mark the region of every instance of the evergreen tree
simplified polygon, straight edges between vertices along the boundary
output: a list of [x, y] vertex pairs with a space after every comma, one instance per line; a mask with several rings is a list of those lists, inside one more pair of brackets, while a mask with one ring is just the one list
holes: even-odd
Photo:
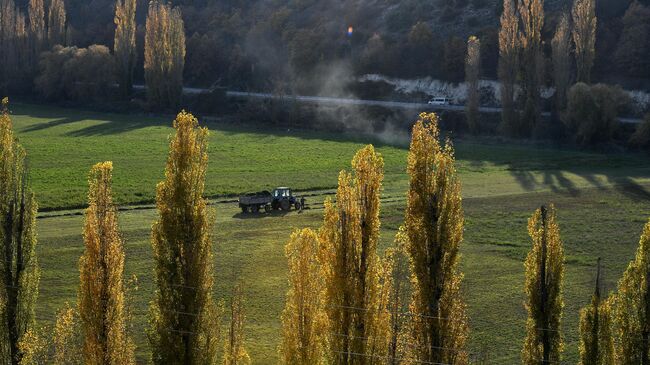
[[170, 143], [170, 151], [165, 170], [165, 180], [157, 185], [156, 204], [159, 216], [152, 228], [152, 244], [155, 268], [154, 277], [157, 288], [151, 305], [149, 338], [152, 348], [152, 359], [155, 364], [214, 364], [219, 340], [219, 310], [212, 298], [213, 277], [211, 223], [214, 219], [203, 196], [208, 157], [207, 152], [207, 128], [199, 128], [197, 119], [187, 112], [180, 112], [174, 122], [175, 134]]
[[324, 351], [325, 327], [326, 321], [323, 303], [323, 295], [324, 283], [320, 271], [320, 265], [318, 259], [318, 237], [316, 233], [309, 229], [293, 232], [285, 248], [289, 269], [289, 289], [282, 317], [283, 333], [280, 355], [283, 364], [302, 365], [321, 364], [324, 360]]
[[35, 197], [29, 186], [25, 152], [15, 137], [8, 109], [8, 99], [4, 98], [0, 112], [0, 277], [1, 282], [0, 295], [0, 364], [19, 364], [22, 356], [18, 348], [21, 339], [34, 325], [34, 310], [37, 298], [40, 275], [36, 254], [36, 238], [35, 219], [37, 208]]
[[650, 365], [650, 219], [643, 229], [635, 259], [630, 263], [618, 285], [618, 290], [614, 300], [614, 315], [616, 343], [616, 362], [621, 365]]
[[112, 201], [112, 162], [103, 162], [92, 167], [89, 177], [89, 206], [85, 211], [84, 233], [85, 251], [79, 262], [80, 270], [80, 282], [78, 304], [83, 333], [83, 352], [85, 364], [107, 364], [122, 365], [135, 363], [133, 343], [127, 334], [127, 315], [125, 311], [125, 298], [123, 278], [124, 262], [123, 244], [118, 231], [117, 218], [117, 211]]
[[183, 22], [179, 8], [172, 9], [170, 5], [160, 3], [154, 0], [150, 4], [146, 24], [144, 59], [145, 78], [147, 86], [147, 94], [149, 101], [153, 106], [164, 107], [175, 107], [179, 105], [182, 97], [182, 79], [185, 55], [185, 39]]
[[480, 128], [479, 121], [479, 116], [480, 98], [479, 89], [480, 63], [481, 59], [480, 52], [480, 41], [476, 36], [471, 36], [468, 41], [467, 46], [467, 53], [465, 63], [465, 80], [468, 89], [467, 93], [466, 112], [468, 125], [471, 133], [476, 134], [478, 133]]
[[522, 352], [522, 362], [529, 365], [538, 364], [544, 364], [561, 361], [561, 355], [563, 347], [560, 325], [563, 306], [562, 290], [564, 270], [564, 254], [554, 206], [547, 208], [543, 206], [535, 212], [528, 222], [528, 231], [532, 241], [532, 247], [527, 256], [525, 263], [526, 272], [525, 291], [527, 297], [526, 306], [528, 313], [526, 328], [527, 333]]
[[56, 45], [66, 45], [66, 13], [64, 0], [52, 0], [49, 7], [47, 29], [48, 39], [50, 48]]
[[519, 66], [519, 60], [520, 44], [518, 35], [519, 33], [519, 21], [517, 17], [513, 0], [504, 0], [503, 5], [503, 12], [500, 19], [499, 44], [499, 55], [498, 74], [501, 85], [500, 90], [502, 110], [502, 118], [500, 130], [508, 135], [515, 136], [519, 134], [519, 121], [518, 114], [515, 107], [515, 89]]
[[577, 70], [577, 82], [591, 83], [591, 72], [595, 58], [596, 30], [597, 25], [596, 10], [596, 5], [595, 0], [575, 0], [573, 6], [572, 15], [574, 26], [572, 34], [575, 47], [575, 54]]
[[248, 365], [252, 363], [244, 345], [244, 324], [245, 318], [242, 286], [239, 284], [235, 286], [231, 304], [231, 318], [228, 336], [225, 342], [223, 365]]
[[614, 363], [614, 349], [613, 345], [610, 301], [601, 299], [601, 274], [600, 257], [598, 263], [595, 290], [590, 305], [582, 309], [580, 313], [580, 365], [606, 365]]
[[552, 41], [553, 79], [556, 91], [555, 96], [555, 101], [556, 111], [562, 111], [566, 109], [567, 103], [567, 95], [570, 82], [570, 33], [568, 16], [563, 15], [558, 25]]
[[524, 90], [525, 99], [519, 132], [519, 136], [530, 136], [534, 128], [539, 126], [541, 119], [541, 87], [544, 61], [542, 51], [542, 31], [544, 23], [544, 0], [520, 0], [518, 8], [522, 26], [520, 34], [520, 40], [522, 52], [522, 73], [523, 81], [522, 85]]
[[468, 354], [465, 348], [469, 330], [465, 304], [462, 298], [460, 288], [463, 276], [459, 269], [459, 248], [463, 238], [464, 222], [460, 183], [455, 166], [454, 150], [449, 140], [443, 147], [439, 140], [438, 117], [434, 114], [422, 113], [413, 128], [407, 168], [410, 178], [405, 221], [408, 251], [411, 264], [413, 291], [411, 310], [413, 314], [412, 335], [414, 357], [417, 361], [450, 364], [468, 364]]
[[137, 4], [137, 0], [117, 0], [115, 14], [114, 22], [116, 26], [114, 42], [114, 51], [120, 87], [123, 97], [127, 97], [132, 93], [133, 75], [136, 59], [136, 35], [137, 27], [135, 17]]
[[357, 152], [352, 162], [354, 173], [340, 172], [336, 206], [328, 200], [325, 204], [324, 222], [320, 232], [321, 250], [321, 259], [326, 286], [325, 304], [328, 317], [329, 350], [335, 364], [368, 364], [377, 363], [381, 353], [386, 350], [387, 313], [381, 302], [380, 289], [381, 265], [376, 251], [379, 237], [379, 228], [380, 194], [383, 177], [383, 158], [370, 145]]

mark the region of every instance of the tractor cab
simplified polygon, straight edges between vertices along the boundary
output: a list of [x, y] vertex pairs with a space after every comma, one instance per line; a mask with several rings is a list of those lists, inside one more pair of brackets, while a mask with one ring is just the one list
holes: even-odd
[[301, 210], [301, 204], [299, 200], [292, 194], [292, 190], [287, 187], [277, 187], [273, 192], [273, 200], [271, 204], [272, 209], [277, 210], [289, 211], [293, 206], [295, 210]]
[[286, 187], [278, 187], [273, 191], [273, 195], [274, 199], [292, 198], [292, 192], [290, 188]]

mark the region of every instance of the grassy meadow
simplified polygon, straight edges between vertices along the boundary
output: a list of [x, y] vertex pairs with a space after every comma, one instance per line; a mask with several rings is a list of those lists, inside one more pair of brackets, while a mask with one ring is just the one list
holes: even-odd
[[[526, 230], [527, 220], [537, 206], [549, 202], [556, 203], [566, 255], [564, 330], [567, 363], [577, 363], [578, 310], [587, 303], [592, 290], [595, 259], [603, 256], [607, 287], [612, 289], [635, 251], [641, 230], [650, 213], [650, 159], [647, 155], [625, 154], [601, 154], [504, 143], [459, 140], [454, 142], [463, 191], [466, 222], [461, 264], [465, 274], [464, 289], [470, 313], [471, 351], [486, 354], [489, 364], [519, 364], [526, 314], [523, 305], [523, 260], [530, 245]], [[336, 183], [339, 170], [347, 167], [355, 151], [365, 143], [378, 142], [371, 137], [283, 130], [265, 130], [224, 120], [205, 125], [211, 130], [209, 167], [205, 193], [216, 202], [215, 247], [216, 297], [228, 302], [232, 285], [238, 280], [244, 284], [247, 310], [246, 343], [254, 364], [276, 363], [280, 329], [279, 317], [283, 307], [286, 288], [286, 266], [283, 247], [293, 228], [318, 227], [322, 218], [322, 202]], [[30, 105], [12, 105], [15, 131], [28, 153], [32, 184], [43, 212], [37, 223], [39, 239], [38, 255], [42, 270], [37, 318], [47, 325], [65, 301], [75, 302], [78, 277], [77, 262], [84, 246], [81, 238], [82, 218], [76, 208], [84, 206], [87, 188], [86, 175], [92, 164], [105, 160], [114, 161], [114, 189], [118, 203], [129, 207], [120, 213], [120, 225], [125, 241], [127, 279], [137, 274], [137, 289], [130, 294], [139, 363], [147, 363], [146, 314], [153, 292], [150, 229], [157, 212], [151, 208], [156, 183], [162, 179], [172, 118], [107, 114]], [[382, 204], [382, 250], [390, 245], [403, 217], [408, 178], [405, 172], [407, 147], [377, 144], [387, 165]], [[271, 188], [282, 184], [307, 192], [310, 208], [300, 213], [242, 216], [235, 203], [223, 202], [219, 197]]]

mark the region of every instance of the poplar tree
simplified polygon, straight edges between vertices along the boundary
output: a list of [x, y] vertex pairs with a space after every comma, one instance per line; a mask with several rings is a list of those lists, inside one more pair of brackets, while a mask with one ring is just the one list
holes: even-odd
[[36, 253], [36, 237], [35, 220], [37, 205], [34, 195], [29, 185], [25, 151], [15, 137], [8, 109], [8, 98], [3, 98], [0, 113], [0, 277], [0, 362], [4, 364], [19, 364], [22, 356], [18, 347], [22, 337], [34, 326], [34, 311], [37, 298], [40, 275]]
[[563, 345], [560, 327], [563, 305], [562, 290], [564, 270], [564, 254], [555, 209], [553, 205], [548, 208], [543, 206], [535, 212], [528, 222], [528, 231], [532, 241], [532, 246], [525, 261], [525, 291], [527, 299], [525, 306], [528, 313], [528, 318], [526, 324], [526, 336], [522, 352], [522, 363], [530, 365], [560, 362]]
[[82, 340], [79, 335], [79, 322], [78, 315], [72, 307], [66, 302], [64, 307], [57, 313], [53, 336], [53, 348], [54, 352], [52, 364], [56, 365], [79, 365], [84, 364], [81, 345]]
[[406, 247], [407, 238], [404, 226], [401, 226], [395, 238], [394, 246], [387, 250], [383, 261], [384, 273], [387, 278], [382, 287], [382, 292], [387, 292], [388, 296], [388, 300], [387, 309], [389, 313], [389, 329], [387, 359], [388, 364], [396, 365], [401, 363], [408, 353], [404, 342], [410, 342], [408, 331], [408, 317], [407, 313], [408, 309], [410, 289], [409, 286], [409, 262]]
[[85, 210], [84, 235], [85, 251], [79, 262], [80, 272], [80, 281], [78, 303], [83, 333], [83, 352], [85, 364], [111, 364], [118, 365], [135, 363], [133, 344], [127, 333], [127, 319], [123, 278], [124, 262], [124, 251], [117, 224], [117, 211], [112, 200], [112, 162], [105, 162], [94, 165], [89, 174], [89, 207]]
[[58, 44], [61, 45], [65, 45], [66, 37], [66, 13], [64, 0], [52, 0], [49, 7], [47, 27], [48, 40], [50, 48]]
[[228, 337], [225, 342], [224, 351], [223, 365], [248, 365], [252, 363], [244, 345], [244, 327], [245, 317], [242, 288], [239, 283], [235, 286], [231, 304], [231, 319], [228, 333]]
[[595, 0], [574, 0], [572, 15], [574, 26], [572, 34], [575, 47], [575, 54], [577, 70], [577, 82], [581, 82], [589, 84], [591, 81], [591, 71], [593, 67], [595, 56], [596, 30], [597, 24]]
[[280, 349], [280, 356], [283, 364], [304, 365], [319, 364], [324, 362], [324, 345], [326, 320], [323, 303], [323, 295], [324, 283], [320, 271], [320, 266], [318, 256], [319, 243], [317, 234], [309, 229], [293, 232], [285, 248], [285, 252], [288, 262], [288, 275], [289, 287], [284, 310], [282, 314], [282, 341]]
[[17, 7], [13, 0], [0, 0], [0, 90], [7, 92], [16, 90], [20, 91], [24, 91], [26, 83], [25, 79], [26, 71], [23, 66], [28, 60], [29, 50], [28, 37], [25, 17], [19, 7]]
[[147, 94], [149, 101], [153, 106], [162, 107], [175, 107], [179, 105], [182, 97], [182, 81], [185, 53], [185, 40], [184, 27], [180, 9], [173, 8], [168, 4], [162, 4], [155, 0], [150, 3], [146, 24], [144, 59], [144, 68], [147, 87]]
[[617, 364], [624, 365], [650, 365], [650, 219], [644, 227], [635, 259], [630, 263], [618, 285], [618, 290], [614, 300], [614, 316], [616, 343], [616, 358]]
[[519, 133], [520, 136], [530, 136], [534, 128], [538, 126], [541, 121], [541, 80], [543, 72], [542, 37], [542, 30], [544, 23], [544, 0], [520, 0], [518, 8], [521, 21], [521, 25], [520, 40], [522, 52], [522, 63], [523, 89], [525, 96], [525, 100]]
[[601, 290], [601, 274], [600, 257], [598, 263], [595, 290], [589, 305], [581, 310], [580, 315], [580, 365], [606, 365], [614, 363], [614, 350], [612, 334], [611, 309], [609, 300], [603, 300]]
[[566, 109], [568, 88], [570, 83], [570, 37], [569, 20], [567, 15], [563, 15], [558, 25], [552, 41], [553, 78], [556, 91], [555, 96], [555, 105], [557, 111], [562, 111]]
[[410, 178], [405, 221], [407, 241], [407, 251], [410, 257], [412, 275], [413, 294], [411, 303], [413, 354], [417, 361], [429, 363], [464, 364], [469, 362], [466, 344], [469, 330], [465, 304], [460, 289], [463, 276], [459, 268], [459, 248], [463, 238], [464, 221], [460, 183], [455, 166], [454, 150], [450, 140], [441, 146], [437, 115], [423, 113], [413, 127], [407, 169]]
[[353, 174], [345, 171], [340, 172], [335, 206], [330, 200], [326, 201], [323, 226], [320, 231], [321, 251], [321, 259], [326, 288], [325, 305], [328, 318], [329, 352], [335, 364], [368, 364], [377, 363], [385, 349], [387, 326], [386, 308], [382, 306], [380, 295], [381, 266], [376, 252], [379, 236], [380, 193], [383, 179], [383, 159], [370, 144], [356, 153], [352, 161]]
[[214, 220], [214, 213], [208, 210], [207, 203], [203, 197], [206, 171], [208, 159], [207, 150], [208, 129], [199, 127], [197, 119], [187, 112], [180, 112], [173, 124], [176, 132], [170, 143], [170, 151], [165, 168], [165, 180], [157, 185], [156, 203], [158, 218], [152, 228], [152, 244], [155, 270], [154, 279], [157, 287], [151, 304], [149, 338], [152, 348], [152, 360], [154, 364], [214, 364], [219, 341], [219, 311], [212, 298], [213, 277], [211, 224]]
[[30, 71], [30, 75], [33, 80], [37, 72], [40, 54], [44, 49], [46, 39], [45, 10], [44, 0], [30, 0], [29, 3], [28, 13], [29, 17], [29, 44], [30, 58], [29, 63]]
[[503, 12], [500, 19], [499, 44], [499, 55], [498, 74], [501, 86], [500, 90], [502, 110], [502, 119], [500, 127], [501, 131], [513, 136], [519, 135], [519, 119], [515, 107], [515, 90], [519, 66], [519, 60], [520, 44], [518, 35], [519, 33], [519, 21], [516, 14], [513, 0], [503, 0]]
[[480, 40], [475, 36], [471, 36], [468, 41], [467, 46], [467, 53], [465, 63], [465, 79], [467, 86], [467, 91], [466, 112], [468, 124], [471, 133], [476, 134], [479, 132], [480, 126], [478, 123], [480, 102], [479, 87], [480, 63], [481, 59], [480, 52]]
[[114, 22], [116, 26], [114, 41], [114, 52], [115, 56], [119, 82], [121, 91], [123, 97], [127, 97], [132, 93], [133, 75], [136, 59], [136, 22], [135, 17], [137, 4], [137, 0], [117, 0], [115, 14]]

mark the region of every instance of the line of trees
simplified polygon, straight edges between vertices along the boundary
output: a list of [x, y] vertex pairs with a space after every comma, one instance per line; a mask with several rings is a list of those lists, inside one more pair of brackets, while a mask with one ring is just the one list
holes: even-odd
[[[291, 235], [285, 250], [289, 265], [289, 289], [282, 318], [281, 361], [292, 364], [333, 363], [337, 364], [414, 363], [465, 364], [478, 359], [468, 349], [469, 323], [462, 291], [459, 250], [463, 239], [464, 219], [460, 186], [451, 142], [441, 143], [436, 114], [422, 114], [413, 129], [407, 169], [410, 179], [404, 225], [399, 229], [394, 246], [381, 255], [376, 251], [379, 240], [383, 159], [370, 144], [352, 158], [352, 173], [341, 171], [336, 202], [326, 201], [322, 227], [318, 231], [302, 230]], [[0, 281], [0, 360], [12, 364], [81, 364], [134, 364], [134, 345], [130, 336], [129, 290], [123, 276], [125, 256], [112, 197], [112, 163], [99, 163], [90, 170], [88, 201], [83, 227], [84, 252], [79, 262], [80, 278], [77, 305], [62, 307], [52, 330], [38, 328], [33, 309], [38, 295], [39, 272], [36, 254], [36, 202], [29, 183], [26, 154], [14, 136], [6, 98], [0, 116], [0, 230]], [[183, 112], [176, 117], [164, 179], [157, 187], [156, 203], [158, 218], [152, 227], [156, 290], [150, 309], [149, 338], [153, 363], [214, 364], [222, 342], [224, 365], [250, 363], [245, 344], [245, 311], [242, 285], [236, 285], [230, 307], [231, 323], [225, 337], [219, 332], [225, 306], [213, 300], [212, 225], [214, 215], [203, 196], [207, 159], [207, 132], [191, 114]], [[603, 298], [599, 262], [594, 294], [580, 316], [580, 357], [583, 364], [644, 364], [650, 362], [650, 220], [641, 235], [638, 252], [619, 282], [617, 291]], [[552, 205], [538, 209], [527, 222], [532, 247], [525, 261], [526, 335], [522, 350], [522, 363], [539, 364], [561, 361], [563, 349], [562, 328], [564, 255], [556, 211]]]

